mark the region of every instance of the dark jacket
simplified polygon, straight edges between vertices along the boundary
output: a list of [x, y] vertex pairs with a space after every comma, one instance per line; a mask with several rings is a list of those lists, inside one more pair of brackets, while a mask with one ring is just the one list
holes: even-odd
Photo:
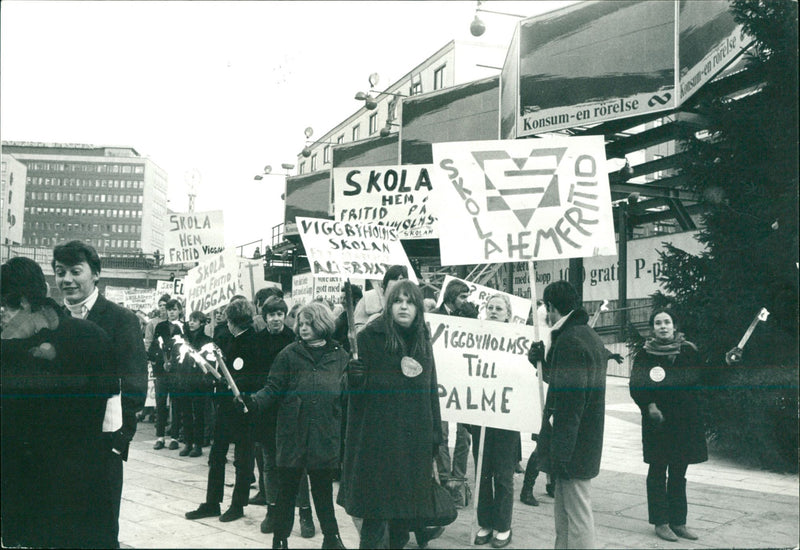
[[[258, 333], [258, 337], [261, 343], [267, 377], [276, 358], [281, 351], [295, 341], [295, 335], [293, 331], [284, 325], [282, 331], [277, 334], [272, 334], [266, 329]], [[271, 437], [274, 441], [277, 418], [277, 408], [273, 407], [262, 414], [259, 414], [254, 422], [253, 435], [257, 441], [268, 441]]]
[[606, 349], [594, 330], [587, 325], [588, 315], [582, 308], [574, 311], [560, 328], [551, 333], [552, 343], [547, 359], [550, 377], [538, 447], [541, 451], [540, 460], [540, 470], [558, 474], [563, 466], [572, 479], [591, 479], [599, 474], [603, 442], [607, 357]]
[[[211, 392], [213, 386], [210, 375], [206, 375], [189, 354], [185, 354], [181, 360], [181, 353], [180, 346], [173, 345], [170, 354], [170, 360], [173, 365], [172, 369], [175, 379], [172, 387], [173, 391], [192, 396]], [[195, 350], [200, 351], [203, 346], [212, 342], [211, 338], [205, 334], [203, 326], [194, 331], [189, 330], [188, 325], [184, 327], [185, 332], [184, 337], [185, 343]], [[209, 363], [215, 365], [215, 361], [210, 358]]]
[[[154, 332], [154, 336], [149, 349], [147, 351], [147, 358], [152, 362], [153, 373], [154, 377], [161, 377], [165, 375], [169, 366], [166, 364], [169, 357], [169, 351], [171, 350], [172, 336], [175, 332], [175, 326], [170, 320], [163, 320], [156, 325]], [[183, 327], [180, 331], [183, 332]]]
[[337, 468], [339, 464], [341, 420], [341, 398], [344, 374], [350, 355], [337, 343], [329, 340], [317, 361], [304, 342], [294, 342], [281, 351], [273, 364], [265, 387], [253, 397], [254, 411], [259, 414], [277, 406], [276, 451], [276, 466], [281, 467], [315, 469], [328, 469]]
[[[663, 464], [671, 463], [692, 464], [706, 461], [708, 457], [705, 433], [698, 397], [698, 392], [701, 381], [702, 365], [699, 354], [690, 345], [684, 345], [677, 356], [659, 356], [653, 355], [644, 350], [639, 351], [634, 359], [630, 380], [630, 393], [642, 413], [642, 435], [644, 462]], [[659, 425], [650, 419], [647, 408], [650, 403], [655, 403], [663, 415], [664, 421]], [[660, 366], [665, 375], [662, 381], [659, 370], [651, 378], [651, 370]]]
[[383, 319], [375, 319], [358, 334], [358, 347], [360, 358], [366, 369], [366, 374], [357, 386], [350, 386], [342, 484], [339, 493], [339, 501], [351, 516], [379, 519], [406, 519], [431, 517], [430, 502], [433, 450], [442, 440], [438, 386], [433, 355], [429, 342], [425, 353], [413, 356], [424, 368], [420, 375], [410, 378], [403, 374], [400, 366], [402, 355], [398, 353], [391, 354], [386, 350], [387, 328]]
[[101, 327], [108, 335], [112, 343], [112, 359], [111, 366], [120, 380], [123, 427], [112, 435], [112, 445], [119, 452], [123, 460], [127, 460], [129, 446], [137, 427], [136, 413], [144, 407], [147, 390], [147, 355], [144, 348], [140, 323], [135, 313], [106, 299], [100, 294], [85, 319]]

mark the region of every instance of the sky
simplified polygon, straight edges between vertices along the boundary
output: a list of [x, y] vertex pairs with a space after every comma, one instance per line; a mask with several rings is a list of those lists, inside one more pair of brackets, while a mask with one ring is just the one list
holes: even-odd
[[[489, 13], [480, 14], [488, 29], [481, 38], [472, 37], [468, 29], [477, 7], [475, 1], [277, 1], [168, 1], [125, 2], [4, 0], [0, 5], [0, 134], [3, 140], [90, 144], [100, 146], [130, 146], [168, 172], [168, 208], [180, 212], [187, 210], [186, 174], [197, 169], [200, 175], [195, 211], [224, 210], [226, 246], [238, 246], [261, 239], [269, 245], [273, 226], [283, 222], [284, 177], [270, 176], [256, 182], [252, 177], [269, 164], [278, 174], [282, 163], [297, 164], [297, 155], [305, 144], [304, 129], [310, 125], [318, 138], [360, 108], [354, 93], [368, 90], [368, 75], [378, 72], [381, 91], [453, 39], [508, 46], [517, 18]], [[542, 14], [572, 2], [483, 1], [483, 9], [526, 15]]]

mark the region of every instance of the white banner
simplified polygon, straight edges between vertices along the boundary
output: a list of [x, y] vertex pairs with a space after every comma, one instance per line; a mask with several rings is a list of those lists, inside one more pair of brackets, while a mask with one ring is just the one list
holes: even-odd
[[399, 239], [398, 231], [394, 228], [373, 224], [349, 222], [338, 222], [324, 219], [297, 217], [297, 227], [307, 255], [313, 276], [366, 279], [382, 279], [387, 269], [393, 265], [404, 265], [408, 268], [409, 279], [416, 283], [416, 276]]
[[401, 239], [437, 238], [436, 217], [429, 203], [429, 197], [432, 187], [430, 176], [432, 165], [405, 165], [403, 166], [379, 166], [334, 168], [333, 173], [334, 217], [339, 221], [375, 223], [392, 227], [398, 230]]
[[264, 261], [260, 259], [251, 259], [239, 257], [239, 283], [243, 290], [243, 295], [254, 303], [256, 293], [263, 288], [275, 287], [281, 289], [280, 283], [265, 280], [264, 275]]
[[509, 300], [512, 312], [512, 317], [509, 321], [513, 323], [520, 323], [525, 324], [531, 309], [531, 304], [530, 300], [468, 281], [456, 278], [446, 274], [438, 298], [437, 307], [441, 306], [443, 302], [445, 291], [451, 281], [456, 280], [464, 282], [470, 288], [470, 294], [467, 300], [476, 305], [479, 310], [479, 319], [486, 319], [486, 314], [485, 307], [489, 297], [498, 294], [506, 296]]
[[448, 212], [438, 222], [442, 265], [460, 265], [610, 255], [616, 252], [610, 193], [603, 136], [580, 137], [551, 137], [533, 140], [513, 140], [437, 143], [432, 146], [435, 165], [432, 175], [434, 183], [433, 195], [437, 212]]
[[[314, 300], [316, 298], [321, 297], [335, 305], [343, 303], [342, 296], [342, 289], [344, 285], [344, 281], [337, 277], [313, 277], [310, 273], [296, 274], [292, 278], [292, 297], [294, 301], [304, 304]], [[350, 282], [353, 286], [360, 287], [363, 293], [366, 283], [362, 280], [357, 280], [351, 279]]]
[[175, 264], [199, 261], [207, 256], [221, 253], [224, 249], [224, 228], [222, 211], [211, 211], [207, 212], [173, 213], [169, 215], [165, 237], [165, 247], [164, 264]]
[[133, 311], [141, 311], [145, 313], [149, 313], [157, 308], [157, 302], [159, 295], [156, 289], [148, 288], [116, 287], [114, 286], [106, 286], [104, 290], [104, 296], [109, 300]]
[[244, 290], [241, 286], [239, 276], [239, 263], [235, 251], [231, 249], [201, 261], [198, 266], [188, 271], [187, 275], [184, 281], [186, 301], [186, 314], [196, 311], [208, 313], [227, 304], [234, 295], [244, 294]]
[[537, 370], [527, 361], [527, 353], [533, 337], [533, 326], [485, 321], [426, 313], [425, 318], [430, 328], [439, 387], [440, 407], [443, 420], [524, 432], [539, 433], [542, 407], [538, 391]]
[[306, 304], [312, 301], [314, 297], [314, 276], [310, 273], [303, 273], [292, 276], [292, 298], [294, 303]]

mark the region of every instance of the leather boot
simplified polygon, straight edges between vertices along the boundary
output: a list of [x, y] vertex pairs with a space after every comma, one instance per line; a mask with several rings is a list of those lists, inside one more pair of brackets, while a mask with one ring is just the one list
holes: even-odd
[[269, 504], [267, 506], [267, 512], [265, 517], [262, 521], [260, 527], [261, 532], [265, 534], [274, 533], [275, 527], [275, 517], [276, 519], [275, 505]]
[[286, 549], [288, 550], [288, 543], [286, 538], [281, 539], [273, 537], [272, 548], [273, 549]]
[[301, 538], [311, 538], [315, 536], [316, 532], [312, 514], [310, 506], [305, 508], [300, 508], [299, 513], [301, 532]]
[[526, 505], [535, 506], [539, 505], [538, 501], [533, 494], [532, 487], [527, 487], [523, 485], [520, 496], [520, 501]]
[[324, 535], [323, 542], [321, 547], [323, 550], [327, 549], [334, 550], [346, 550], [346, 549], [338, 533], [334, 535]]

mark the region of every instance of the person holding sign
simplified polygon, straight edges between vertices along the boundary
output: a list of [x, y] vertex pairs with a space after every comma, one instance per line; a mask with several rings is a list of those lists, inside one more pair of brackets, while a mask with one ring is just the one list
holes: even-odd
[[156, 326], [153, 339], [148, 351], [148, 355], [153, 364], [153, 372], [155, 379], [156, 401], [156, 442], [153, 447], [156, 451], [165, 448], [165, 438], [167, 419], [171, 411], [172, 419], [170, 430], [170, 442], [167, 448], [174, 450], [179, 448], [178, 440], [182, 418], [180, 413], [182, 409], [183, 401], [180, 395], [176, 402], [174, 385], [176, 377], [175, 373], [171, 372], [172, 366], [170, 358], [170, 353], [175, 335], [183, 335], [184, 329], [181, 319], [182, 315], [182, 303], [176, 299], [172, 299], [166, 304], [167, 318]]
[[679, 537], [695, 541], [698, 537], [686, 528], [687, 508], [686, 483], [685, 475], [689, 464], [701, 463], [708, 459], [706, 440], [697, 391], [702, 371], [702, 363], [696, 346], [685, 339], [682, 333], [676, 332], [677, 320], [673, 311], [661, 307], [653, 312], [648, 320], [654, 336], [645, 341], [644, 347], [635, 355], [630, 380], [630, 394], [642, 413], [642, 437], [644, 462], [649, 464], [646, 486], [647, 492], [649, 523], [655, 525], [656, 535], [665, 540], [676, 542]]
[[355, 329], [358, 334], [369, 322], [379, 317], [384, 310], [385, 298], [388, 294], [395, 283], [400, 280], [408, 279], [408, 270], [406, 266], [402, 265], [393, 265], [386, 270], [380, 285], [364, 293], [363, 297], [357, 304], [353, 314]]
[[[519, 432], [494, 428], [484, 428], [485, 434], [477, 511], [479, 528], [473, 544], [482, 545], [491, 542], [491, 547], [500, 548], [507, 546], [512, 539], [511, 521], [513, 508], [514, 472], [517, 461], [517, 451], [520, 436]], [[512, 317], [510, 300], [504, 294], [495, 294], [486, 301], [487, 320], [508, 323]], [[472, 425], [469, 427], [473, 440], [473, 456], [476, 466], [479, 461], [481, 426]]]
[[608, 353], [601, 339], [588, 324], [589, 316], [581, 306], [577, 293], [569, 282], [558, 281], [546, 286], [543, 295], [548, 323], [551, 327], [551, 347], [544, 358], [542, 342], [534, 342], [529, 358], [535, 365], [545, 359], [545, 378], [549, 383], [538, 444], [542, 454], [540, 469], [551, 474], [555, 481], [554, 515], [556, 535], [555, 548], [596, 548], [594, 522], [591, 503], [591, 479], [599, 474], [603, 443], [606, 379]]
[[423, 548], [428, 541], [441, 535], [443, 528], [424, 528], [426, 512], [430, 518], [433, 459], [442, 440], [437, 378], [430, 338], [424, 319], [422, 293], [414, 283], [404, 280], [396, 283], [386, 296], [386, 306], [380, 318], [370, 323], [358, 334], [357, 347], [360, 358], [351, 360], [348, 369], [349, 402], [343, 471], [339, 497], [348, 514], [363, 519], [360, 535], [360, 548], [387, 548], [385, 533], [388, 524], [388, 548], [401, 548], [409, 541], [409, 531], [414, 529], [418, 545]]
[[272, 548], [287, 548], [287, 540], [292, 530], [296, 497], [302, 476], [307, 470], [311, 488], [311, 492], [323, 535], [322, 548], [343, 549], [333, 505], [332, 479], [339, 462], [339, 446], [342, 390], [349, 354], [332, 339], [335, 323], [332, 313], [327, 306], [319, 302], [313, 302], [303, 306], [298, 312], [297, 331], [300, 341], [289, 344], [278, 354], [273, 363], [265, 386], [252, 397], [245, 397], [246, 406], [254, 417], [263, 416], [273, 409], [277, 411], [275, 421], [275, 463], [277, 467], [278, 487]]

